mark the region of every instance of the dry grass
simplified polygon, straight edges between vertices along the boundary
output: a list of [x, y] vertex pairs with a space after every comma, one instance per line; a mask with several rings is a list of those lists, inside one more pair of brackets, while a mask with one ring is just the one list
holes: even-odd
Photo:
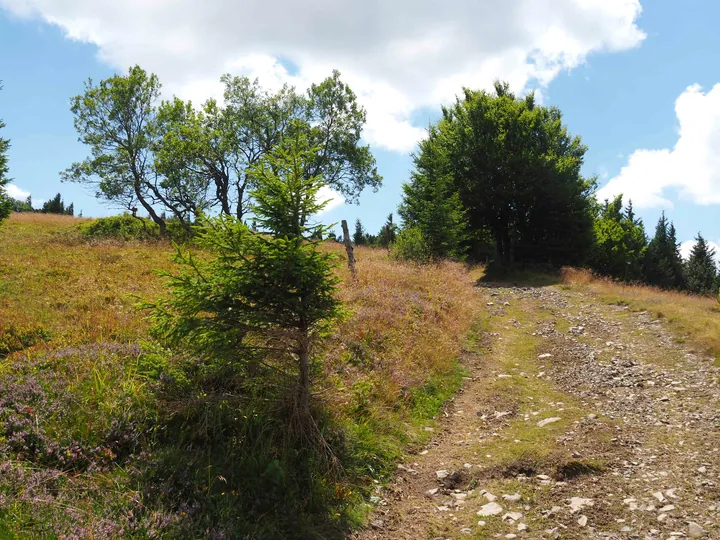
[[[342, 257], [342, 263], [338, 268], [342, 282], [340, 296], [353, 315], [342, 324], [332, 341], [326, 360], [329, 373], [339, 373], [343, 386], [350, 387], [366, 380], [374, 397], [389, 407], [397, 404], [399, 397], [409, 397], [410, 389], [421, 387], [434, 377], [447, 375], [457, 370], [458, 361], [480, 306], [474, 286], [480, 270], [449, 262], [438, 265], [415, 265], [391, 260], [384, 249], [356, 248], [358, 280], [353, 284], [347, 269], [342, 246], [335, 244], [325, 244]], [[344, 391], [335, 395], [341, 404], [352, 405]]]
[[81, 220], [69, 216], [21, 213], [12, 215], [0, 230], [0, 334], [9, 327], [40, 329], [51, 335], [51, 342], [60, 345], [114, 341], [129, 342], [144, 334], [146, 325], [134, 307], [138, 296], [152, 297], [162, 293], [163, 287], [154, 270], [171, 268], [171, 246], [133, 243], [91, 245], [81, 241], [74, 226]]
[[691, 344], [703, 351], [713, 355], [720, 359], [720, 306], [714, 298], [696, 296], [639, 285], [627, 285], [596, 276], [587, 270], [566, 268], [562, 272], [562, 282], [567, 285], [575, 286], [596, 293], [603, 302], [628, 305], [634, 310], [644, 310], [659, 318], [664, 319]]
[[[74, 374], [73, 383], [62, 387], [77, 408], [65, 427], [49, 414], [33, 421], [48, 440], [73, 428], [81, 444], [98, 445], [83, 435], [92, 418], [104, 419], [109, 426], [131, 402], [137, 423], [158, 416], [150, 389], [155, 387], [138, 371], [140, 363], [162, 370], [173, 361], [146, 344], [150, 339], [144, 314], [135, 308], [138, 299], [151, 301], [167, 293], [157, 270], [174, 270], [171, 245], [161, 242], [88, 242], [80, 236], [73, 217], [35, 214], [15, 214], [0, 226], [0, 371], [6, 383], [19, 386], [63, 379], [65, 371]], [[328, 424], [343, 434], [347, 482], [336, 485], [334, 505], [346, 523], [356, 522], [367, 509], [361, 494], [368, 494], [375, 483], [395, 471], [395, 464], [409, 444], [430, 436], [423, 428], [462, 382], [461, 355], [481, 306], [474, 285], [481, 272], [455, 263], [422, 266], [392, 261], [384, 249], [357, 248], [358, 279], [353, 282], [345, 265], [343, 245], [328, 242], [322, 247], [338, 254], [339, 295], [349, 313], [325, 343], [323, 365], [315, 380], [316, 402], [330, 416]], [[261, 474], [231, 476], [240, 460], [230, 440], [216, 444], [216, 471], [230, 482], [237, 481], [235, 492], [244, 494], [241, 502], [220, 502], [217, 512], [237, 512], [256, 498], [258, 486], [267, 489]], [[88, 509], [87, 519], [80, 520], [88, 532], [114, 511], [106, 500], [89, 496], [89, 488], [104, 483], [105, 475], [85, 475], [83, 493], [60, 490], [53, 497]], [[8, 521], [10, 529], [38, 534], [38, 524], [58, 521], [60, 529], [73, 523], [56, 504], [47, 504], [41, 510], [18, 503], [17, 512]], [[267, 440], [258, 437], [256, 461], [261, 464], [279, 454], [273, 438], [263, 433]], [[114, 499], [129, 499], [133, 493], [120, 466], [108, 473], [118, 480]], [[196, 415], [208, 421], [227, 413], [203, 401]], [[45, 469], [34, 462], [17, 463], [45, 475]], [[269, 529], [280, 518], [264, 517]], [[46, 358], [61, 357], [62, 363], [47, 363]], [[208, 495], [205, 500], [210, 507], [217, 502]], [[23, 457], [0, 455], [0, 461]], [[242, 427], [233, 426], [241, 437]], [[0, 507], [0, 526], [4, 518]]]

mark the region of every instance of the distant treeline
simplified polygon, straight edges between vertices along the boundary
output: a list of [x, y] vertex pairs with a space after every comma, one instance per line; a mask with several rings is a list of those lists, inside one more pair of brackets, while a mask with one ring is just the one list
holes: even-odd
[[60, 193], [57, 193], [55, 197], [43, 203], [42, 207], [39, 209], [34, 209], [31, 196], [28, 196], [25, 200], [11, 199], [12, 209], [15, 212], [36, 212], [54, 214], [58, 214], [74, 216], [74, 202], [66, 206]]

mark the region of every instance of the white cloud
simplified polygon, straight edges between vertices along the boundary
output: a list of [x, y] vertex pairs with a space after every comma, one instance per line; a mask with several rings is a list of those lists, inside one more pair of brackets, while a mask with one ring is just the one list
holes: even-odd
[[[462, 86], [488, 87], [496, 77], [509, 81], [516, 91], [546, 84], [561, 71], [579, 66], [591, 52], [624, 50], [638, 45], [645, 36], [636, 23], [641, 11], [640, 0], [450, 0], [396, 0], [380, 2], [310, 0], [306, 2], [251, 0], [172, 0], [0, 0], [0, 5], [20, 17], [38, 18], [62, 28], [71, 39], [96, 44], [102, 60], [122, 71], [136, 63], [158, 74], [170, 92], [200, 100], [219, 91], [218, 76], [225, 71], [261, 76], [263, 85], [290, 81], [302, 88], [327, 76], [332, 68], [338, 68], [369, 111], [365, 137], [371, 144], [397, 151], [409, 151], [426, 131], [412, 124], [414, 112], [452, 100]], [[293, 64], [292, 74], [283, 66]]]
[[9, 184], [4, 187], [6, 192], [11, 198], [19, 200], [25, 200], [29, 195], [30, 197], [30, 192], [26, 192], [17, 186], [13, 184]]
[[[684, 260], [688, 259], [696, 242], [694, 239], [682, 242], [680, 246], [680, 252]], [[715, 259], [716, 263], [720, 263], [720, 245], [712, 241], [707, 241], [709, 247], [715, 250]]]
[[675, 109], [679, 124], [678, 140], [672, 149], [638, 149], [630, 155], [627, 165], [597, 193], [601, 200], [622, 193], [638, 207], [673, 207], [669, 195], [671, 190], [676, 190], [679, 197], [701, 205], [720, 204], [720, 107], [720, 82], [705, 94], [699, 85], [689, 86], [676, 100]]
[[327, 186], [324, 186], [318, 191], [316, 199], [319, 202], [323, 202], [327, 201], [326, 205], [320, 213], [323, 214], [345, 203], [344, 197], [338, 192]]

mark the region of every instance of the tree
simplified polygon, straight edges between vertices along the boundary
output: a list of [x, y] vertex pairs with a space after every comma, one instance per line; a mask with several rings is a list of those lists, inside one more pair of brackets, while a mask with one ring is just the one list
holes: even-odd
[[235, 217], [224, 214], [204, 222], [198, 241], [212, 256], [200, 259], [187, 252], [178, 251], [176, 260], [187, 269], [178, 275], [170, 275], [170, 299], [150, 307], [155, 333], [175, 344], [190, 347], [200, 354], [222, 358], [245, 366], [248, 379], [259, 385], [269, 385], [294, 373], [297, 411], [305, 426], [310, 417], [311, 366], [314, 346], [340, 312], [340, 302], [335, 298], [336, 280], [333, 276], [333, 255], [318, 250], [319, 241], [309, 240], [325, 227], [311, 223], [311, 218], [325, 206], [316, 200], [317, 192], [324, 184], [319, 176], [306, 176], [307, 167], [317, 155], [305, 135], [298, 132], [257, 163], [251, 172], [254, 187], [252, 211], [262, 232], [253, 231]]
[[43, 203], [41, 210], [42, 213], [63, 214], [65, 213], [65, 207], [60, 193], [57, 193], [55, 197]]
[[663, 212], [657, 223], [655, 233], [648, 245], [645, 257], [643, 272], [646, 282], [655, 286], [668, 289], [680, 289], [684, 287], [683, 264], [676, 236], [676, 232], [673, 224], [669, 223]]
[[367, 244], [366, 232], [359, 218], [357, 218], [355, 224], [355, 228], [353, 234], [353, 242], [356, 246], [363, 245]]
[[394, 214], [390, 213], [387, 218], [385, 223], [380, 231], [377, 236], [379, 245], [384, 248], [388, 248], [396, 239], [398, 227], [393, 221], [393, 215]]
[[354, 202], [365, 187], [378, 188], [382, 183], [369, 147], [360, 145], [361, 130], [365, 122], [365, 111], [357, 105], [356, 97], [335, 71], [331, 77], [300, 95], [287, 85], [274, 94], [263, 90], [257, 81], [226, 75], [220, 80], [225, 84], [224, 102], [209, 100], [200, 109], [179, 99], [159, 103], [160, 85], [157, 77], [136, 66], [125, 76], [113, 76], [96, 86], [89, 80], [84, 94], [73, 99], [72, 109], [80, 140], [91, 147], [92, 157], [74, 165], [64, 173], [64, 180], [80, 182], [93, 186], [98, 197], [130, 211], [140, 205], [160, 227], [161, 233], [165, 232], [164, 211], [176, 219], [187, 229], [207, 210], [244, 218], [251, 202], [248, 194], [254, 189], [251, 171], [256, 164], [296, 131], [300, 131], [318, 149], [304, 174], [309, 177], [321, 174], [329, 185]]
[[642, 221], [636, 218], [630, 200], [627, 210], [623, 212], [622, 195], [618, 195], [612, 202], [606, 200], [599, 210], [594, 222], [594, 230], [595, 242], [589, 258], [589, 263], [592, 269], [601, 274], [621, 279], [634, 280], [642, 280], [643, 263], [647, 242]]
[[157, 77], [136, 66], [131, 68], [126, 76], [115, 75], [94, 85], [91, 79], [86, 82], [84, 94], [72, 98], [71, 105], [75, 127], [79, 135], [79, 141], [90, 147], [91, 156], [82, 162], [76, 163], [62, 173], [63, 180], [82, 183], [93, 187], [97, 197], [131, 212], [139, 203], [158, 227], [163, 236], [166, 232], [166, 221], [156, 209], [156, 205], [171, 209], [173, 203], [163, 196], [161, 180], [155, 168], [155, 152], [158, 140], [156, 105], [159, 98], [161, 85]]
[[[10, 180], [7, 175], [9, 170], [8, 165], [8, 154], [10, 143], [8, 139], [0, 137], [0, 222], [8, 216], [12, 210], [12, 201], [6, 192], [5, 186], [9, 183]], [[0, 119], [0, 129], [6, 127], [6, 124]], [[0, 85], [0, 90], [2, 89], [2, 85]]]
[[404, 196], [398, 212], [403, 219], [404, 227], [416, 229], [423, 239], [425, 247], [430, 258], [448, 258], [463, 259], [468, 248], [466, 241], [469, 237], [467, 214], [457, 191], [453, 187], [450, 175], [436, 176], [437, 170], [431, 166], [427, 166], [428, 161], [434, 162], [435, 158], [432, 154], [435, 150], [433, 143], [425, 144], [421, 143], [421, 153], [426, 152], [422, 157], [415, 156], [416, 169], [413, 174], [411, 182], [403, 185]]
[[311, 163], [306, 164], [308, 176], [322, 174], [325, 182], [344, 195], [347, 200], [355, 201], [365, 187], [378, 188], [382, 183], [368, 146], [359, 146], [361, 130], [365, 122], [365, 112], [357, 103], [355, 94], [341, 80], [338, 72], [334, 71], [331, 77], [319, 84], [313, 84], [306, 94], [298, 94], [293, 87], [285, 86], [275, 93], [264, 90], [257, 80], [251, 82], [248, 78], [225, 75], [220, 79], [225, 86], [223, 104], [211, 99], [198, 110], [176, 98], [171, 102], [163, 103], [159, 113], [162, 135], [158, 164], [162, 173], [171, 178], [172, 174], [191, 177], [199, 191], [212, 187], [207, 206], [242, 219], [250, 205], [249, 192], [253, 188], [251, 171], [253, 166], [295, 130], [301, 131], [318, 150]]
[[[434, 191], [447, 197], [455, 193], [466, 214], [469, 231], [465, 243], [472, 255], [485, 249], [485, 231], [492, 236], [500, 263], [507, 265], [518, 263], [550, 263], [556, 265], [582, 262], [592, 244], [592, 216], [590, 211], [595, 180], [582, 178], [580, 171], [586, 149], [579, 137], [571, 137], [563, 123], [559, 109], [537, 106], [533, 94], [518, 99], [510, 92], [507, 84], [497, 82], [494, 94], [466, 89], [453, 106], [443, 108], [441, 119], [431, 127], [414, 160], [416, 171], [410, 185], [422, 182], [442, 186]], [[419, 190], [433, 193], [430, 187]]]
[[699, 232], [689, 257], [685, 265], [685, 272], [686, 286], [689, 291], [698, 294], [712, 296], [716, 295], [718, 291], [716, 280], [718, 276], [717, 267], [715, 260], [715, 250], [711, 247]]

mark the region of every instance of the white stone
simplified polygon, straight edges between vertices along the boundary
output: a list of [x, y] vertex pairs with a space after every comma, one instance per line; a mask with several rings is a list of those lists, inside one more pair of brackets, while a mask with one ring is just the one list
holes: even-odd
[[669, 512], [676, 509], [674, 505], [666, 505], [658, 510], [659, 512], [664, 513]]
[[653, 497], [654, 497], [660, 502], [665, 502], [666, 499], [665, 498], [662, 492], [658, 491], [658, 492], [653, 493]]
[[544, 353], [539, 355], [538, 354], [538, 359], [543, 359], [552, 357], [553, 355], [549, 353]]
[[529, 528], [528, 527], [525, 523], [521, 523], [517, 525], [517, 530], [521, 532], [524, 531], [525, 531]]
[[439, 479], [443, 479], [449, 476], [449, 471], [445, 470], [440, 470], [436, 471], [436, 477]]
[[510, 521], [514, 522], [519, 521], [522, 517], [522, 513], [518, 512], [509, 512], [504, 515], [502, 519], [505, 521]]
[[478, 516], [485, 517], [499, 514], [503, 512], [503, 508], [498, 503], [494, 502], [490, 502], [490, 503], [483, 505], [477, 513]]
[[688, 533], [691, 538], [699, 538], [705, 535], [706, 531], [698, 524], [694, 522], [690, 522], [689, 525]]
[[582, 527], [585, 527], [587, 524], [588, 520], [587, 516], [583, 515], [577, 520], [578, 524]]
[[477, 525], [481, 527], [485, 526], [486, 522], [482, 520], [479, 520], [477, 523]]
[[551, 417], [537, 422], [537, 426], [539, 427], [543, 427], [547, 425], [561, 420], [561, 418], [559, 417]]
[[569, 505], [572, 514], [582, 509], [587, 506], [594, 506], [594, 501], [589, 498], [573, 497], [569, 500]]
[[435, 488], [425, 491], [426, 495], [431, 497], [437, 494], [439, 490], [439, 488]]
[[522, 496], [518, 493], [517, 493], [509, 495], [507, 494], [502, 495], [502, 498], [507, 501], [512, 502], [516, 502], [520, 501], [521, 497]]

